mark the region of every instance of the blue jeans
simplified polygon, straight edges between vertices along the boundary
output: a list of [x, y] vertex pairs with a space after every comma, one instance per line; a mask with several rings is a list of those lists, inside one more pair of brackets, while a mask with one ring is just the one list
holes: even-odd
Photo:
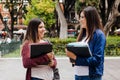
[[102, 80], [102, 76], [95, 77], [83, 76], [79, 76], [75, 75], [75, 80]]
[[45, 80], [43, 79], [42, 79], [31, 77], [31, 80]]

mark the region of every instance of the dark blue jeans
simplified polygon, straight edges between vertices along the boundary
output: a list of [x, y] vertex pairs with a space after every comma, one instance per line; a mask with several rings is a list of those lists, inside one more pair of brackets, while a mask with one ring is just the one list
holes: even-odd
[[43, 79], [42, 79], [31, 77], [31, 80], [45, 80]]
[[95, 77], [83, 76], [79, 76], [75, 75], [75, 80], [102, 80], [102, 76]]

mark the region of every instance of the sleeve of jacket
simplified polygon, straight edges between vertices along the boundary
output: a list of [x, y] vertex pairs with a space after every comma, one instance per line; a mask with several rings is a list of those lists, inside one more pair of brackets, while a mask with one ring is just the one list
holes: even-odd
[[48, 64], [50, 61], [48, 56], [46, 55], [41, 56], [36, 58], [31, 59], [30, 56], [29, 48], [30, 50], [29, 45], [29, 43], [24, 43], [26, 44], [23, 44], [22, 48], [21, 53], [23, 64], [23, 65], [25, 68], [29, 68], [39, 65], [44, 64]]
[[[98, 34], [100, 35], [95, 34], [93, 39], [94, 45], [94, 47], [92, 48], [94, 48], [92, 52], [92, 57], [86, 58], [77, 57], [76, 59], [76, 63], [75, 61], [76, 65], [81, 65], [86, 66], [90, 65], [88, 66], [95, 66], [99, 65], [99, 64], [104, 62], [104, 50], [106, 42], [106, 40], [104, 34]], [[92, 45], [93, 45], [93, 44], [92, 43]]]
[[50, 67], [52, 68], [56, 68], [57, 62], [56, 58], [54, 56], [53, 61], [54, 59], [54, 65]]

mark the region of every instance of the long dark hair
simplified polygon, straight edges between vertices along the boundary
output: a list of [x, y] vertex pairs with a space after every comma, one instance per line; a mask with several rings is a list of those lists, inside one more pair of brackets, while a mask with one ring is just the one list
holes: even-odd
[[31, 20], [30, 21], [28, 25], [27, 30], [25, 37], [24, 41], [25, 40], [28, 40], [35, 43], [36, 42], [39, 40], [38, 33], [38, 27], [43, 21], [41, 19], [35, 18]]
[[[92, 38], [94, 30], [97, 29], [101, 29], [103, 32], [103, 27], [101, 21], [100, 22], [100, 17], [95, 7], [89, 6], [85, 8], [81, 11], [84, 13], [86, 20], [87, 24], [86, 22], [88, 31], [88, 35], [86, 39], [87, 41], [87, 39], [90, 40]], [[81, 31], [78, 36], [77, 41], [80, 41], [82, 39], [84, 31], [86, 30], [84, 29], [79, 30]]]

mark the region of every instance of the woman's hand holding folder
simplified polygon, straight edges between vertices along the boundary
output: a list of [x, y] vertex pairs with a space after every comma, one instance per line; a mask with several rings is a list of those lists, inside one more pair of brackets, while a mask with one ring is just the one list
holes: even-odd
[[66, 55], [71, 58], [75, 60], [76, 60], [76, 55], [75, 54], [71, 52], [66, 49], [65, 48]]
[[51, 53], [47, 53], [48, 58], [49, 56], [50, 62], [48, 65], [52, 67], [54, 64], [54, 59], [53, 61], [54, 56], [54, 52], [49, 52]]
[[66, 54], [69, 58], [71, 63], [72, 63], [72, 66], [74, 66], [76, 58], [76, 56], [73, 52], [69, 51], [66, 49], [65, 50]]
[[47, 55], [48, 56], [50, 60], [52, 60], [54, 56], [54, 52], [51, 52], [47, 53]]

